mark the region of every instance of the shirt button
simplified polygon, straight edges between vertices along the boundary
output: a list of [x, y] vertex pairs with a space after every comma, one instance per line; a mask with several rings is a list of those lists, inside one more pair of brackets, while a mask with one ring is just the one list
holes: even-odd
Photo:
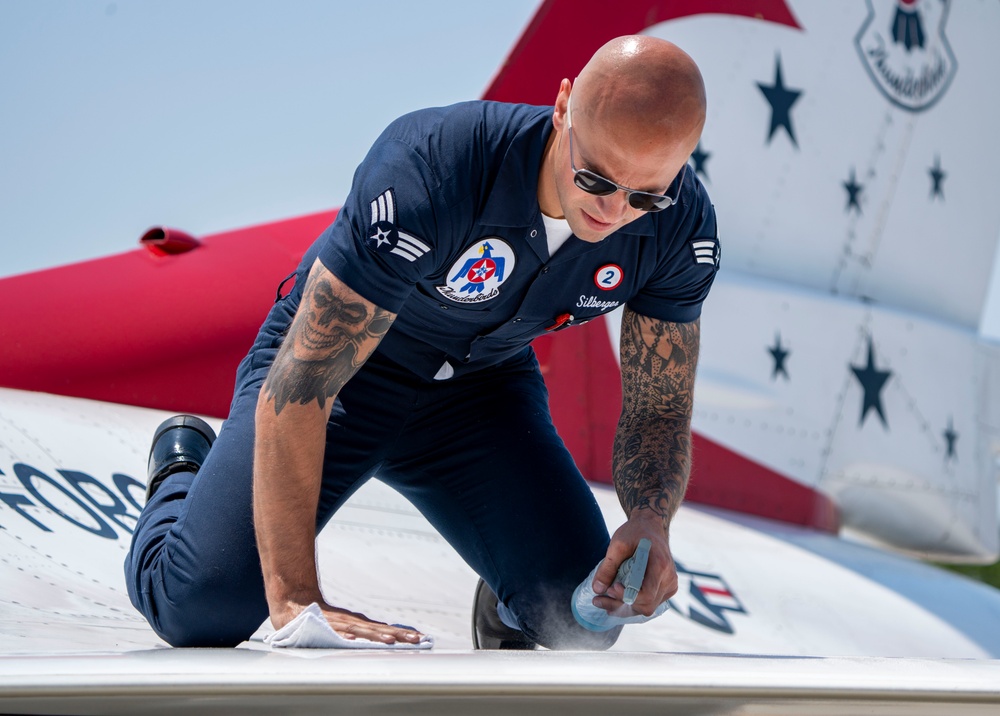
[[535, 238], [536, 237], [538, 232], [536, 232], [538, 231], [533, 229], [530, 233], [530, 237], [533, 238]]

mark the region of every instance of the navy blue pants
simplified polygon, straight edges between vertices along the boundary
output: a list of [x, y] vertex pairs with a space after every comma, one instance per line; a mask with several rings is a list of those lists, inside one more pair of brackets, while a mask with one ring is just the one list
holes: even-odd
[[[532, 640], [552, 648], [606, 648], [614, 642], [619, 630], [597, 635], [577, 626], [568, 607], [572, 591], [606, 553], [609, 536], [597, 503], [550, 421], [546, 390], [531, 350], [481, 373], [444, 381], [426, 381], [376, 353], [340, 392], [328, 424], [323, 480], [316, 521], [319, 530], [355, 490], [374, 475], [407, 497], [497, 594]], [[258, 394], [288, 321], [287, 308], [277, 304], [249, 356], [241, 363], [231, 412], [199, 473], [178, 473], [166, 479], [141, 513], [124, 567], [130, 600], [163, 639], [174, 646], [233, 646], [247, 639], [269, 615], [252, 519], [252, 471], [255, 412]]]

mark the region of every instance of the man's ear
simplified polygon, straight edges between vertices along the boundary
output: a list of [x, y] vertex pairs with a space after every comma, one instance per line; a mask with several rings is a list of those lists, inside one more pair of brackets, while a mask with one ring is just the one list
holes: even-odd
[[569, 79], [564, 78], [561, 82], [554, 105], [553, 120], [553, 126], [558, 131], [564, 131], [566, 124], [566, 114], [569, 98], [573, 84]]

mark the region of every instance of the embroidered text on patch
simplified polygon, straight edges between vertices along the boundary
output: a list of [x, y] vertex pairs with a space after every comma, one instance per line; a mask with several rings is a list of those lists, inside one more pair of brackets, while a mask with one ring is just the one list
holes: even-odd
[[390, 253], [400, 256], [412, 262], [431, 250], [431, 247], [418, 238], [397, 229], [395, 222], [396, 204], [393, 190], [391, 187], [371, 201], [371, 224], [368, 235], [365, 239], [366, 246], [372, 251]]

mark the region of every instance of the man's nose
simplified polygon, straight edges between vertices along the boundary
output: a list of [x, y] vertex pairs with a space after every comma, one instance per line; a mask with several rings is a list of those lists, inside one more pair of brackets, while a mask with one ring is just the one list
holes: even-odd
[[629, 207], [625, 193], [619, 190], [609, 195], [597, 197], [597, 207], [601, 214], [601, 219], [607, 223], [614, 223], [621, 220]]

